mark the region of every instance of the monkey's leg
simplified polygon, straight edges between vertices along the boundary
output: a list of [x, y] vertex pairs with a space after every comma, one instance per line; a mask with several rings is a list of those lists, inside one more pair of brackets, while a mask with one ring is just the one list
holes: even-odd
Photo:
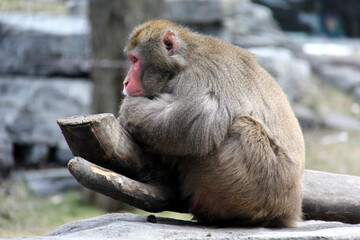
[[234, 117], [227, 138], [210, 160], [201, 162], [203, 171], [200, 175], [202, 185], [198, 184], [191, 206], [195, 209], [194, 216], [202, 222], [213, 224], [258, 225], [267, 226], [292, 226], [301, 214], [301, 202], [300, 169], [293, 165], [292, 160], [287, 158], [282, 148], [278, 147], [269, 136], [261, 124], [253, 118], [246, 116]]

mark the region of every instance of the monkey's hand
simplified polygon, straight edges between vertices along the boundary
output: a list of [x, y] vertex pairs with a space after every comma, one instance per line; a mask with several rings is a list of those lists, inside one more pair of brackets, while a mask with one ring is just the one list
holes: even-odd
[[148, 146], [146, 143], [146, 139], [148, 136], [147, 129], [142, 128], [142, 124], [139, 122], [146, 117], [142, 115], [142, 111], [145, 109], [156, 111], [157, 110], [156, 105], [161, 105], [165, 106], [171, 103], [171, 96], [168, 94], [164, 94], [161, 98], [154, 99], [150, 99], [145, 97], [127, 97], [124, 99], [120, 109], [118, 119], [120, 124], [130, 135], [136, 142], [144, 147]]

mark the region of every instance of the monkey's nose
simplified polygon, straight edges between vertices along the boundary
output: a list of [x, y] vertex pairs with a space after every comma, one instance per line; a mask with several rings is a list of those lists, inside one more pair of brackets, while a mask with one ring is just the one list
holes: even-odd
[[130, 82], [126, 80], [125, 82], [124, 80], [124, 86], [127, 87], [127, 86], [129, 83]]

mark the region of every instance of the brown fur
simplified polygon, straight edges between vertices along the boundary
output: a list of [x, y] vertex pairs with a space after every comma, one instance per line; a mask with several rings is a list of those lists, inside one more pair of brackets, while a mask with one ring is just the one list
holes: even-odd
[[[294, 226], [296, 221], [301, 219], [301, 201], [302, 197], [300, 180], [304, 165], [304, 144], [301, 130], [285, 95], [274, 79], [262, 68], [257, 64], [254, 56], [245, 50], [211, 37], [198, 34], [164, 20], [154, 20], [146, 23], [135, 29], [126, 48], [127, 52], [135, 51], [139, 53], [144, 63], [142, 82], [146, 91], [152, 93], [146, 97], [126, 97], [120, 109], [120, 121], [135, 138], [143, 144], [145, 151], [158, 153], [178, 168], [181, 194], [183, 198], [189, 200], [189, 208], [197, 219], [203, 223], [274, 226]], [[164, 32], [169, 30], [174, 31], [179, 43], [179, 48], [173, 56], [167, 56], [161, 40]]]

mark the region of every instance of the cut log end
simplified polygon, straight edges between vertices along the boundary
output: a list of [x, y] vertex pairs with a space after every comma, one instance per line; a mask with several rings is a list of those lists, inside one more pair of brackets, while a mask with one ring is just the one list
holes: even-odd
[[115, 118], [113, 114], [109, 113], [104, 113], [100, 114], [82, 115], [71, 116], [73, 117], [67, 117], [59, 119], [57, 119], [57, 123], [60, 127], [64, 126], [79, 125], [86, 124], [92, 122], [99, 122], [106, 118]]

